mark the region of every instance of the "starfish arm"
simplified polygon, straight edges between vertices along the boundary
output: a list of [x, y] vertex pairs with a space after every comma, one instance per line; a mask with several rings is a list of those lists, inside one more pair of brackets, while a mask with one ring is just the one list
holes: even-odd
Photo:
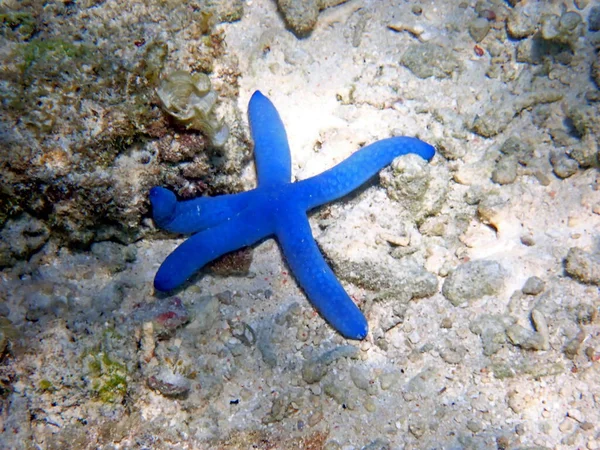
[[432, 146], [416, 138], [406, 137], [394, 137], [375, 142], [359, 150], [339, 164], [321, 174], [296, 183], [298, 191], [297, 197], [308, 210], [337, 199], [351, 192], [367, 181], [397, 157], [410, 153], [416, 154], [429, 161], [434, 157], [435, 150]]
[[246, 211], [234, 218], [214, 227], [199, 232], [182, 243], [167, 257], [160, 267], [154, 279], [154, 287], [160, 291], [167, 291], [177, 288], [206, 264], [224, 254], [252, 244], [274, 232], [272, 221], [266, 216], [255, 211]]
[[328, 323], [346, 338], [360, 340], [366, 337], [368, 330], [368, 326], [364, 316], [345, 291], [324, 259], [313, 238], [305, 212], [299, 209], [287, 209], [285, 213], [277, 217], [276, 236], [287, 262], [297, 281], [306, 294], [311, 303]]
[[287, 183], [291, 182], [291, 158], [289, 146], [285, 129], [280, 117], [272, 102], [259, 91], [255, 91], [249, 103], [248, 113], [250, 126], [254, 144], [254, 153], [258, 182], [261, 187]]
[[215, 197], [199, 197], [191, 200], [177, 201], [175, 194], [169, 190], [161, 187], [156, 187], [150, 190], [150, 199], [152, 206], [154, 221], [159, 228], [176, 233], [191, 234], [217, 225], [233, 217], [243, 211], [257, 194], [256, 190], [235, 194], [223, 195]]

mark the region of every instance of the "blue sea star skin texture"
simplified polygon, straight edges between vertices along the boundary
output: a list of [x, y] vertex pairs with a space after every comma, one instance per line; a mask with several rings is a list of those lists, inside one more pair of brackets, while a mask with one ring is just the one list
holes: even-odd
[[154, 222], [161, 228], [176, 233], [193, 234], [169, 255], [158, 270], [154, 282], [155, 288], [160, 291], [168, 291], [177, 288], [206, 264], [224, 254], [255, 243], [260, 240], [274, 235], [295, 278], [313, 305], [325, 320], [344, 337], [359, 340], [367, 337], [368, 325], [364, 316], [345, 291], [324, 259], [313, 238], [307, 216], [307, 211], [346, 195], [366, 182], [397, 157], [409, 153], [414, 153], [429, 161], [436, 153], [432, 146], [415, 138], [397, 137], [380, 140], [361, 149], [336, 166], [318, 175], [295, 183], [291, 183], [291, 158], [286, 132], [277, 110], [268, 98], [256, 90], [249, 103], [249, 121], [253, 139], [258, 183], [258, 187], [250, 191], [214, 197], [202, 197], [186, 201], [178, 201], [172, 191], [157, 186], [150, 191]]

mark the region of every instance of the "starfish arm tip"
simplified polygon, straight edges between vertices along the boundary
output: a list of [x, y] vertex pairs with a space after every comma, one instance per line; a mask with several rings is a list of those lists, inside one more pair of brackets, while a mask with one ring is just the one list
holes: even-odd
[[303, 211], [293, 210], [288, 210], [287, 213], [278, 217], [278, 229], [276, 233], [278, 240], [288, 264], [294, 276], [312, 304], [324, 319], [337, 331], [343, 336], [350, 339], [361, 340], [365, 338], [368, 332], [368, 325], [365, 317], [357, 306], [348, 295], [321, 254], [313, 238], [307, 218]]
[[347, 320], [344, 326], [339, 326], [338, 331], [345, 337], [349, 339], [357, 340], [361, 340], [365, 339], [368, 333], [368, 325], [365, 318], [362, 314], [359, 316], [355, 317], [351, 320]]
[[177, 200], [174, 193], [167, 189], [160, 187], [155, 187], [150, 190], [149, 196], [152, 207], [153, 219], [160, 228], [165, 228], [174, 218], [176, 210]]

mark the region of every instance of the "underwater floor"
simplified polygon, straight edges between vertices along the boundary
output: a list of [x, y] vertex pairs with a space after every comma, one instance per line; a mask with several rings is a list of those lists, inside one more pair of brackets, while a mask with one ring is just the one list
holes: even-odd
[[[0, 168], [0, 449], [308, 449], [347, 450], [420, 449], [600, 449], [600, 51], [600, 6], [594, 1], [230, 0], [121, 2], [111, 0], [74, 2], [0, 2]], [[153, 220], [148, 194], [154, 185], [172, 189], [180, 199], [234, 194], [257, 187], [247, 104], [257, 89], [273, 102], [288, 133], [293, 181], [307, 179], [339, 164], [363, 146], [393, 136], [413, 136], [436, 147], [431, 163], [411, 154], [398, 158], [358, 190], [309, 213], [310, 229], [329, 267], [367, 319], [369, 332], [364, 340], [346, 340], [315, 311], [274, 239], [265, 239], [210, 264], [175, 291], [161, 294], [152, 284], [160, 264], [186, 237], [160, 229]], [[207, 247], [228, 247], [222, 240], [244, 240], [234, 233], [212, 237]], [[198, 250], [180, 257], [181, 266], [200, 257]]]

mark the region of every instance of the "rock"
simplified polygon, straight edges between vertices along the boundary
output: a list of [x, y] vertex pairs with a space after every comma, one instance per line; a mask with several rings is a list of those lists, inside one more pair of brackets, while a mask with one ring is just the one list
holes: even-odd
[[[16, 342], [20, 336], [19, 332], [8, 318], [4, 317], [0, 317], [0, 361], [7, 351], [11, 349], [12, 343]], [[3, 383], [6, 379], [5, 377], [4, 380], [0, 379], [0, 389], [4, 388], [3, 387]], [[6, 376], [6, 371], [3, 375]]]
[[232, 22], [241, 20], [243, 13], [243, 7], [245, 2], [242, 0], [236, 0], [220, 1], [208, 0], [204, 7], [206, 11], [209, 11], [214, 14], [219, 22]]
[[420, 157], [411, 154], [395, 159], [390, 166], [380, 173], [380, 184], [386, 188], [387, 195], [408, 210], [416, 221], [420, 221], [425, 217], [434, 215], [438, 213], [445, 201], [448, 188], [449, 176], [446, 170], [440, 171], [435, 169]]
[[440, 350], [440, 356], [446, 363], [451, 364], [458, 364], [462, 362], [467, 352], [466, 348], [461, 345], [454, 345], [450, 342], [447, 342], [447, 346], [446, 346]]
[[355, 394], [357, 391], [349, 384], [347, 380], [337, 380], [333, 381], [329, 380], [323, 387], [323, 392], [330, 397], [340, 405], [344, 405], [344, 407], [350, 410], [355, 410], [358, 406], [358, 402]]
[[338, 5], [346, 2], [348, 0], [278, 0], [278, 7], [287, 25], [297, 37], [306, 37], [315, 28], [320, 10]]
[[477, 115], [473, 121], [472, 130], [476, 133], [484, 137], [493, 137], [505, 129], [516, 114], [515, 110], [507, 104], [502, 103], [502, 106], [498, 106], [493, 109], [488, 109], [481, 115]]
[[388, 390], [393, 387], [400, 384], [402, 374], [398, 371], [391, 372], [385, 373], [379, 377], [380, 385], [382, 390]]
[[520, 239], [521, 243], [526, 246], [530, 247], [535, 245], [535, 240], [532, 235], [525, 234], [520, 237]]
[[424, 43], [420, 44], [411, 44], [400, 59], [400, 64], [408, 68], [417, 77], [423, 79], [433, 77], [440, 79], [450, 78], [456, 72], [460, 70], [460, 63], [452, 51], [444, 47], [431, 43]]
[[593, 305], [580, 303], [572, 310], [572, 320], [581, 325], [589, 325], [597, 320], [599, 312]]
[[512, 344], [528, 350], [549, 350], [549, 335], [547, 323], [543, 313], [537, 310], [533, 310], [531, 316], [536, 331], [527, 329], [517, 324], [511, 326], [505, 331]]
[[514, 182], [517, 176], [517, 162], [515, 158], [507, 157], [503, 157], [496, 163], [496, 167], [492, 174], [492, 181], [498, 184], [503, 185], [510, 184]]
[[517, 5], [511, 12], [507, 20], [507, 31], [511, 38], [516, 39], [522, 39], [532, 35], [535, 33], [539, 17], [539, 5], [533, 2], [525, 2], [527, 3]]
[[291, 415], [296, 413], [304, 400], [293, 391], [288, 391], [282, 393], [274, 399], [269, 414], [261, 420], [265, 424], [279, 422]]
[[[585, 92], [585, 99], [589, 104], [593, 103], [596, 103], [600, 102], [600, 91], [596, 90], [591, 90], [591, 89]], [[593, 72], [591, 76], [594, 76]]]
[[467, 262], [457, 267], [445, 281], [442, 290], [443, 295], [456, 307], [466, 302], [470, 303], [487, 295], [494, 295], [500, 292], [504, 286], [505, 276], [505, 272], [501, 265], [495, 261], [489, 260], [478, 260]]
[[219, 301], [216, 296], [202, 296], [196, 300], [192, 314], [194, 318], [187, 326], [187, 330], [199, 334], [204, 333], [213, 327], [217, 322], [220, 315]]
[[27, 310], [25, 316], [28, 321], [36, 321], [41, 319], [46, 316], [53, 315], [57, 317], [62, 317], [72, 304], [75, 294], [70, 286], [57, 283], [43, 282], [33, 282], [27, 287], [27, 291], [24, 296], [24, 304]]
[[590, 133], [585, 135], [582, 139], [573, 146], [569, 154], [569, 156], [577, 162], [581, 168], [596, 167], [600, 161], [600, 143], [597, 139], [598, 134]]
[[577, 12], [570, 11], [564, 13], [560, 16], [553, 14], [548, 14], [543, 16], [541, 22], [541, 36], [544, 40], [551, 41], [563, 44], [573, 45], [582, 33], [582, 24], [583, 20]]
[[365, 391], [371, 395], [377, 395], [377, 387], [374, 381], [367, 368], [357, 365], [351, 368], [350, 372], [350, 376], [353, 383], [357, 388]]
[[314, 357], [305, 362], [302, 369], [302, 376], [305, 382], [309, 384], [315, 383], [321, 380], [327, 372], [329, 365], [338, 359], [346, 357], [347, 358], [357, 358], [359, 350], [355, 347], [350, 345], [346, 345], [337, 347], [322, 354]]
[[497, 231], [502, 225], [503, 219], [505, 216], [505, 212], [507, 205], [506, 199], [498, 195], [492, 193], [480, 201], [477, 208], [477, 211], [480, 221], [484, 224], [493, 226]]
[[486, 356], [491, 356], [500, 350], [506, 341], [506, 329], [515, 323], [515, 319], [508, 315], [491, 315], [485, 314], [477, 318], [470, 323], [469, 328], [472, 332], [480, 336], [483, 347], [483, 354]]
[[453, 325], [453, 322], [451, 318], [449, 317], [444, 317], [441, 322], [440, 324], [440, 328], [445, 329], [451, 329]]
[[108, 266], [112, 273], [122, 272], [126, 268], [126, 264], [136, 261], [136, 250], [134, 246], [126, 246], [113, 242], [105, 241], [103, 242], [94, 243], [91, 248], [91, 252], [97, 257], [100, 262]]
[[564, 97], [562, 93], [551, 90], [546, 90], [520, 96], [513, 99], [506, 98], [494, 103], [480, 115], [476, 115], [474, 119], [471, 127], [474, 132], [484, 137], [492, 137], [505, 130], [515, 116], [524, 110], [540, 104], [552, 103], [560, 100]]
[[281, 12], [287, 25], [293, 32], [296, 36], [301, 37], [307, 36], [315, 27], [318, 19], [319, 10], [318, 5], [318, 0], [307, 0], [303, 1], [297, 0], [278, 0], [278, 5]]
[[13, 266], [21, 260], [27, 260], [35, 253], [42, 248], [49, 238], [49, 230], [42, 221], [34, 218], [26, 214], [22, 214], [18, 219], [11, 219], [7, 221], [4, 227], [0, 232], [0, 268]]
[[531, 276], [533, 277], [528, 278], [523, 287], [522, 290], [523, 293], [529, 295], [537, 295], [541, 293], [545, 288], [545, 284], [543, 280], [535, 276]]
[[515, 157], [520, 164], [526, 165], [533, 157], [533, 149], [531, 145], [517, 136], [512, 136], [505, 140], [500, 148], [500, 152], [505, 155]]
[[565, 269], [568, 275], [586, 284], [591, 284], [600, 285], [600, 255], [590, 253], [578, 248], [571, 248], [568, 253], [565, 263]]
[[580, 15], [576, 12], [570, 11], [571, 12], [566, 12], [561, 15], [559, 23], [559, 29], [567, 31], [572, 31], [576, 29], [583, 21]]
[[473, 40], [478, 43], [484, 39], [488, 33], [491, 27], [490, 22], [486, 19], [482, 17], [479, 17], [469, 23], [469, 33]]
[[174, 373], [164, 368], [157, 373], [148, 377], [147, 383], [150, 388], [159, 392], [166, 397], [184, 397], [188, 394], [191, 387], [191, 381], [180, 374]]
[[262, 356], [263, 361], [270, 367], [276, 367], [278, 360], [275, 348], [273, 344], [273, 326], [271, 323], [267, 323], [259, 330], [257, 342], [257, 346]]
[[474, 433], [478, 433], [479, 432], [483, 429], [483, 425], [478, 421], [472, 420], [468, 420], [466, 424], [466, 428], [470, 431]]
[[580, 353], [585, 336], [585, 335], [582, 331], [572, 339], [567, 342], [563, 349], [563, 352], [566, 357], [571, 360], [574, 360], [577, 356]]
[[579, 167], [578, 162], [563, 153], [559, 154], [555, 154], [551, 156], [550, 161], [553, 167], [553, 170], [556, 175], [557, 176], [562, 179], [568, 178], [576, 173]]
[[600, 127], [597, 118], [597, 109], [592, 106], [583, 105], [579, 102], [568, 107], [566, 112], [566, 116], [578, 138], [573, 142], [567, 142], [567, 145], [572, 147], [569, 152], [569, 156], [577, 161], [580, 167], [585, 168], [598, 165], [598, 154], [600, 143], [598, 137], [600, 134]]
[[[338, 220], [327, 225], [324, 232], [317, 237], [320, 246], [331, 262], [334, 270], [340, 279], [353, 282], [362, 287], [381, 293], [390, 293], [400, 297], [417, 298], [427, 297], [437, 292], [437, 277], [423, 268], [423, 262], [414, 256], [402, 256], [395, 252], [401, 249], [410, 249], [411, 247], [394, 247], [386, 242], [381, 242], [377, 231], [368, 232], [354, 225], [355, 220], [367, 219], [371, 213], [377, 214], [376, 204], [372, 204], [346, 213], [343, 220]], [[399, 161], [398, 168], [402, 167], [402, 172], [396, 177], [394, 172], [395, 163], [382, 174], [381, 178], [388, 191], [388, 195], [398, 196], [402, 206], [408, 206], [407, 210], [418, 217], [438, 208], [444, 203], [439, 198], [444, 198], [448, 182], [445, 173], [434, 177], [429, 173], [418, 172], [416, 160], [412, 160], [408, 163]], [[390, 229], [395, 229], [397, 224], [389, 214], [385, 220], [389, 221]], [[382, 200], [388, 203], [395, 211], [402, 209], [382, 196]], [[340, 235], [347, 236], [342, 244], [339, 239]], [[406, 192], [408, 198], [401, 198], [401, 192]], [[408, 184], [401, 186], [401, 180], [405, 180]], [[392, 234], [402, 234], [399, 229]], [[419, 178], [425, 178], [424, 186]]]
[[600, 31], [600, 6], [595, 6], [590, 9], [590, 10], [588, 18], [588, 30], [593, 32]]
[[178, 328], [189, 322], [190, 316], [185, 306], [177, 296], [162, 302], [158, 302], [149, 315], [152, 321], [154, 330], [157, 336], [163, 338], [172, 336]]

